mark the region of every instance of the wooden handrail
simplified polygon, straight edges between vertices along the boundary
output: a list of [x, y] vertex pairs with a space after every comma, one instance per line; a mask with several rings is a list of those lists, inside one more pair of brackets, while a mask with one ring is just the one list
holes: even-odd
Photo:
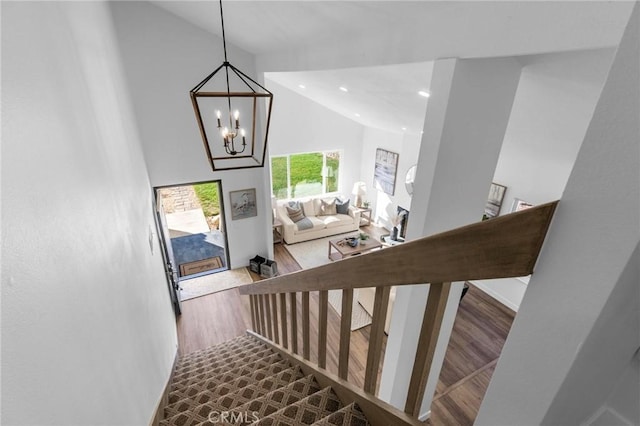
[[238, 288], [241, 294], [270, 294], [284, 292], [363, 288], [369, 287], [463, 281], [524, 276], [531, 274], [558, 201], [518, 212], [408, 242], [385, 249], [351, 257], [328, 264], [268, 279]]

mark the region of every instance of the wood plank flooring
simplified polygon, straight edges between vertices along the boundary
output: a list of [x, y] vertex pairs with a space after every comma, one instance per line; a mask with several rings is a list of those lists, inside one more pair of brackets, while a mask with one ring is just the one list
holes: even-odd
[[[514, 318], [516, 314], [474, 286], [471, 287], [461, 302], [432, 405], [432, 417], [424, 424], [433, 425], [472, 425]], [[239, 295], [237, 288], [186, 301], [182, 305], [183, 314], [177, 319], [179, 350], [180, 355], [220, 343], [240, 335], [251, 325], [248, 299]], [[371, 325], [351, 333], [351, 344], [348, 381], [362, 387], [364, 381], [366, 358]], [[328, 311], [327, 331], [327, 370], [337, 375], [340, 318], [331, 307]], [[311, 332], [310, 359], [315, 362], [317, 355], [318, 292], [312, 292], [310, 299]], [[301, 268], [282, 244], [275, 244], [274, 249], [279, 272], [283, 274], [296, 271]], [[376, 238], [387, 231], [373, 225], [361, 229]], [[301, 312], [301, 296], [298, 294], [298, 325], [302, 324]], [[302, 352], [302, 338], [300, 334], [297, 344]], [[261, 278], [256, 274], [251, 274], [255, 281]]]

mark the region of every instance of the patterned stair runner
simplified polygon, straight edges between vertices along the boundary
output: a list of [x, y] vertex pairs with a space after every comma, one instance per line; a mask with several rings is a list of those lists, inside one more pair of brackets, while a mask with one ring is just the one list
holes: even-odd
[[271, 426], [324, 425], [368, 426], [369, 422], [357, 404], [344, 405], [330, 387], [322, 388], [312, 375], [304, 376], [299, 366], [293, 366], [257, 339], [250, 336], [242, 336], [224, 343], [186, 355], [178, 361], [172, 379], [168, 405], [164, 408], [164, 420], [160, 421], [160, 426], [177, 426], [248, 425]]

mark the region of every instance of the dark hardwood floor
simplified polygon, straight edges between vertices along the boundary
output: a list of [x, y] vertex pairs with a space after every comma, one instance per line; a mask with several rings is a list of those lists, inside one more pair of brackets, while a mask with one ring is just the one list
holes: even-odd
[[[472, 425], [474, 421], [514, 318], [515, 313], [472, 285], [460, 304], [431, 409], [431, 418], [424, 424], [437, 425]], [[229, 340], [244, 333], [251, 323], [247, 298], [241, 297], [236, 288], [186, 301], [182, 304], [184, 313], [177, 319], [179, 347], [179, 354], [184, 354]], [[370, 326], [352, 332], [349, 368], [349, 381], [359, 386], [363, 385]], [[337, 349], [339, 345], [340, 316], [329, 308], [328, 319], [327, 371], [337, 374]], [[279, 272], [284, 274], [300, 270], [300, 266], [282, 244], [275, 244], [274, 249]], [[318, 293], [311, 293], [311, 360], [317, 360], [317, 337]], [[387, 232], [375, 226], [368, 226], [361, 229], [376, 238]], [[255, 281], [261, 278], [256, 274], [251, 274]], [[298, 323], [302, 324], [298, 309]]]

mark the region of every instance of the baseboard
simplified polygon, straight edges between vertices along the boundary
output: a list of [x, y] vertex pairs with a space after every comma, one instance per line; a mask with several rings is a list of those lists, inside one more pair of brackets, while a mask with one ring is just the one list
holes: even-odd
[[520, 306], [517, 306], [512, 302], [490, 288], [486, 286], [480, 281], [470, 281], [470, 283], [487, 294], [513, 311], [517, 312]]
[[150, 426], [159, 426], [160, 422], [164, 419], [164, 409], [168, 404], [170, 389], [170, 385], [174, 375], [178, 358], [178, 351], [176, 348], [176, 351], [170, 374], [165, 385], [164, 390], [156, 407]]
[[429, 419], [430, 418], [431, 410], [428, 410], [428, 411], [420, 415], [419, 414], [418, 420], [423, 422]]

